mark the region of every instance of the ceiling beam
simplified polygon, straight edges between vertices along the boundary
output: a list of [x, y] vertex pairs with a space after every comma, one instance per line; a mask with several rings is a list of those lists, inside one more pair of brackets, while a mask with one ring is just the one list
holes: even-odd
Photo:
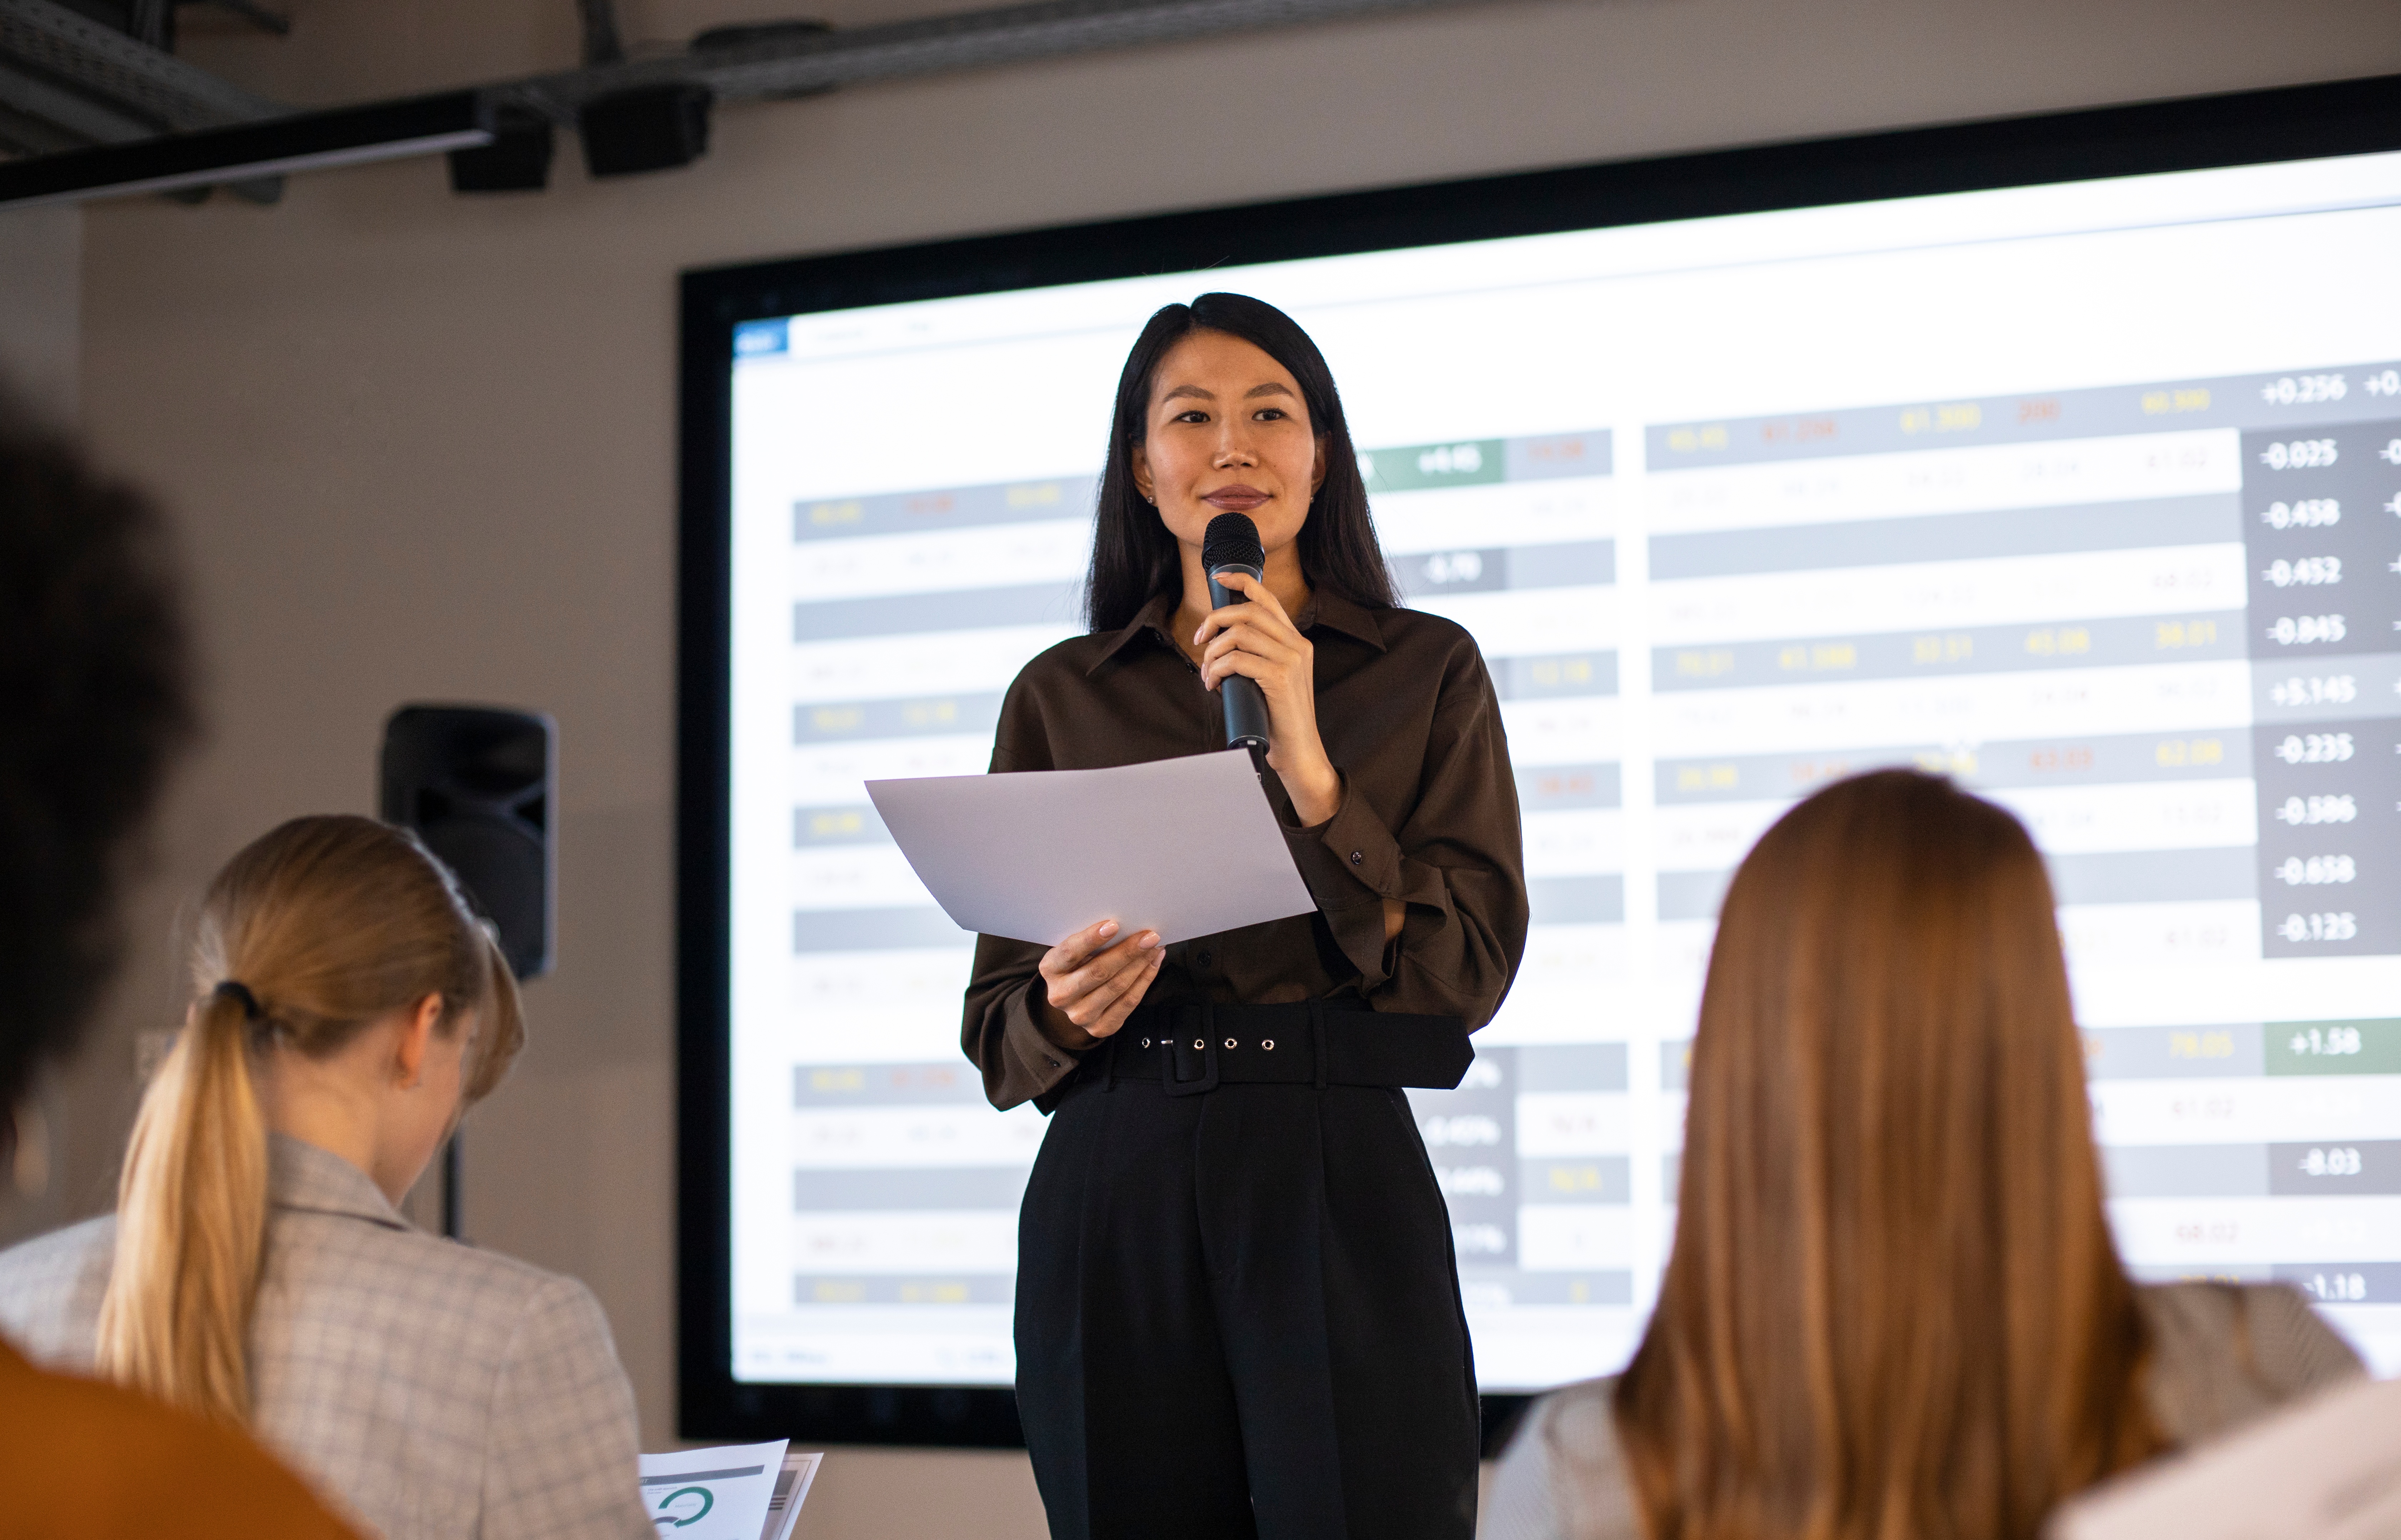
[[16, 155], [44, 155], [84, 147], [92, 142], [86, 137], [63, 129], [46, 118], [19, 112], [0, 102], [0, 152]]
[[22, 70], [5, 56], [0, 56], [0, 103], [21, 115], [52, 124], [83, 143], [108, 144], [151, 137], [159, 132], [159, 124], [139, 118], [117, 107]]
[[174, 129], [206, 128], [284, 115], [290, 109], [240, 88], [168, 53], [49, 0], [0, 0], [0, 56]]
[[268, 121], [178, 133], [0, 163], [0, 205], [20, 206], [249, 182], [293, 172], [476, 147], [491, 143], [490, 108], [478, 92], [469, 90], [281, 117]]
[[314, 168], [489, 144], [497, 125], [527, 116], [571, 124], [585, 105], [627, 90], [682, 86], [703, 87], [716, 101], [778, 100], [858, 83], [1382, 14], [1472, 4], [1478, 0], [1049, 0], [846, 31], [811, 32], [768, 26], [743, 30], [739, 42], [502, 82], [470, 90], [352, 108], [281, 116], [273, 104], [46, 0], [0, 0], [0, 50], [187, 130], [146, 140], [0, 163], [0, 204], [72, 200], [227, 182]]
[[773, 99], [830, 89], [841, 86], [963, 68], [984, 67], [1118, 48], [1149, 46], [1243, 32], [1462, 4], [1469, 0], [1042, 0], [1027, 4], [814, 34], [763, 38], [758, 42], [544, 76], [496, 88], [564, 121], [587, 101], [626, 89], [686, 83], [704, 85], [720, 100]]

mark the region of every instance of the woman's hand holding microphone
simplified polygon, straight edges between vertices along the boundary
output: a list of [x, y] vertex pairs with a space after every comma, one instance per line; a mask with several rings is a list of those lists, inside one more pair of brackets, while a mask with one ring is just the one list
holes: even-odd
[[[1238, 570], [1223, 570], [1214, 575], [1220, 586], [1246, 596], [1248, 602], [1226, 605], [1210, 612], [1195, 635], [1204, 685], [1214, 691], [1231, 674], [1249, 678], [1257, 684], [1269, 708], [1270, 746], [1267, 760], [1283, 783], [1303, 829], [1325, 823], [1341, 808], [1342, 783], [1320, 738], [1314, 705], [1313, 646], [1264, 582]], [[1406, 905], [1389, 897], [1381, 902], [1386, 943], [1398, 938], [1405, 922]]]
[[1270, 745], [1267, 762], [1278, 774], [1303, 828], [1325, 823], [1338, 810], [1342, 785], [1320, 738], [1314, 706], [1313, 647], [1263, 581], [1237, 569], [1226, 569], [1214, 575], [1220, 586], [1248, 598], [1210, 612], [1194, 636], [1203, 684], [1214, 692], [1228, 675], [1245, 676], [1256, 683], [1269, 709]]

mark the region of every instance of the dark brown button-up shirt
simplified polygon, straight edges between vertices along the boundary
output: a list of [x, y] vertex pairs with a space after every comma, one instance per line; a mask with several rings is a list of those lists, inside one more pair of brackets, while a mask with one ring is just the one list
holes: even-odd
[[[1338, 809], [1325, 824], [1303, 829], [1272, 770], [1264, 782], [1317, 912], [1171, 944], [1145, 1001], [1266, 1004], [1351, 996], [1381, 1011], [1456, 1016], [1481, 1027], [1500, 1006], [1525, 945], [1528, 914], [1518, 804], [1496, 694], [1475, 640], [1454, 622], [1403, 609], [1367, 610], [1331, 594], [1317, 594], [1297, 618], [1312, 645], [1319, 734], [1345, 788]], [[1106, 767], [1225, 749], [1222, 704], [1168, 634], [1179, 596], [1159, 595], [1123, 630], [1069, 639], [1037, 656], [1020, 673], [1003, 703], [991, 768], [995, 773]], [[1030, 1009], [1043, 946], [986, 935], [979, 938], [965, 1011], [963, 1042], [996, 1107], [1045, 1097], [1077, 1068], [1077, 1055], [1046, 1038]], [[1402, 932], [1386, 942], [1383, 900], [1406, 904]], [[1073, 860], [1077, 832], [1061, 831], [1061, 859]]]

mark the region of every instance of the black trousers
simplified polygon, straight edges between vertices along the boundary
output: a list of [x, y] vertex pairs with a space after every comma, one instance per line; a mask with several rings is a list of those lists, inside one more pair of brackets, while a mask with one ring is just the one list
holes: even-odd
[[1226, 1084], [1202, 1095], [1167, 1096], [1157, 1080], [1102, 1081], [1090, 1066], [1055, 1107], [1022, 1203], [1015, 1320], [1019, 1407], [1054, 1540], [1169, 1540], [1256, 1536], [1269, 1540], [1471, 1540], [1475, 1528], [1479, 1437], [1477, 1398], [1446, 1209], [1403, 1092], [1351, 1085]]

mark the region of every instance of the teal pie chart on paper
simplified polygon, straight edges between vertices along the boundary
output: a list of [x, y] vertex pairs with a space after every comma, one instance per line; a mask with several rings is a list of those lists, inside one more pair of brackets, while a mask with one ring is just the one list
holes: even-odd
[[[696, 1523], [709, 1512], [714, 1505], [714, 1497], [707, 1488], [699, 1486], [686, 1486], [669, 1493], [660, 1501], [654, 1524], [679, 1529]], [[681, 1508], [675, 1506], [682, 1500], [695, 1497], [700, 1501], [695, 1508], [688, 1505]]]

